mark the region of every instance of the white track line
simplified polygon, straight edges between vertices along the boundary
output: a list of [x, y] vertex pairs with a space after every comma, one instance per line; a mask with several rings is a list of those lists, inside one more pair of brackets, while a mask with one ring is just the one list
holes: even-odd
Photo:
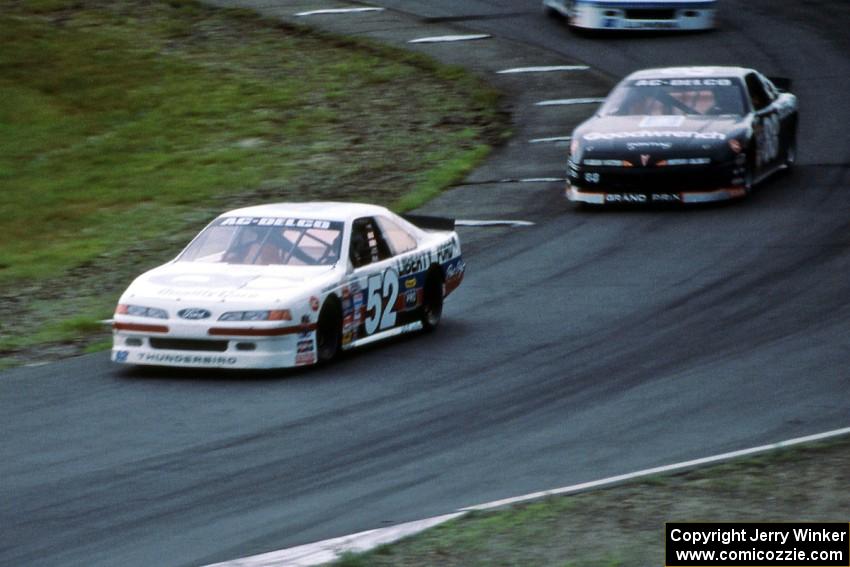
[[455, 42], [477, 40], [491, 38], [492, 36], [485, 34], [471, 34], [469, 35], [451, 35], [417, 38], [407, 42], [413, 44], [426, 43]]
[[605, 98], [576, 98], [574, 99], [566, 99], [546, 100], [535, 103], [535, 106], [552, 106], [567, 105], [590, 104], [595, 104], [603, 102]]
[[338, 559], [345, 551], [364, 552], [408, 536], [414, 535], [429, 528], [464, 515], [470, 511], [491, 509], [550, 496], [579, 492], [611, 485], [652, 475], [697, 467], [801, 444], [824, 440], [850, 434], [850, 427], [741, 450], [649, 469], [590, 482], [544, 491], [463, 508], [454, 513], [430, 518], [386, 528], [381, 528], [350, 535], [255, 556], [209, 565], [205, 567], [304, 567], [318, 565]]
[[512, 68], [498, 71], [497, 74], [507, 74], [530, 73], [560, 72], [579, 71], [589, 70], [591, 68], [585, 65], [562, 65], [558, 66], [537, 66]]
[[466, 220], [456, 220], [455, 225], [458, 226], [480, 227], [493, 226], [533, 226], [535, 223], [529, 221], [517, 220], [476, 220], [468, 219]]
[[572, 137], [570, 136], [559, 136], [557, 137], [538, 138], [529, 140], [529, 144], [549, 143], [558, 142], [567, 142], [571, 141]]
[[294, 14], [297, 17], [302, 17], [318, 15], [347, 14], [353, 13], [376, 12], [384, 11], [386, 9], [379, 7], [363, 7], [361, 8], [350, 8], [328, 9], [324, 9], [301, 12]]

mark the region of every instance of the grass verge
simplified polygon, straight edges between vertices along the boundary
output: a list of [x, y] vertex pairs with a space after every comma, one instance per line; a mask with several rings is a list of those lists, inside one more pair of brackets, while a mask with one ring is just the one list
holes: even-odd
[[494, 90], [456, 68], [441, 66], [422, 56], [358, 40], [340, 38], [266, 20], [247, 11], [210, 8], [192, 0], [6, 0], [0, 22], [0, 182], [0, 367], [104, 347], [104, 328], [95, 322], [109, 316], [119, 293], [136, 274], [173, 256], [193, 234], [221, 210], [262, 202], [323, 199], [375, 202], [404, 209], [419, 205], [477, 164], [508, 127]]
[[791, 448], [682, 473], [656, 476], [605, 489], [569, 496], [554, 497], [497, 511], [475, 512], [412, 537], [365, 554], [348, 554], [333, 564], [339, 567], [429, 567], [435, 565], [450, 567], [532, 566], [537, 567], [639, 567], [664, 564], [664, 522], [717, 521], [823, 521], [846, 522], [850, 503], [850, 438], [844, 437], [833, 441]]

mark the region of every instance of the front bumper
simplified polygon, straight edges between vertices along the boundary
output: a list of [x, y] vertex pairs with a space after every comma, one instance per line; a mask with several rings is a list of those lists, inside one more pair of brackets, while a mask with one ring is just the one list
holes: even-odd
[[746, 196], [746, 190], [741, 187], [733, 187], [710, 190], [702, 190], [671, 192], [608, 192], [578, 188], [568, 185], [566, 191], [566, 198], [571, 201], [597, 205], [614, 204], [664, 204], [687, 203], [705, 203], [738, 199]]
[[730, 161], [693, 165], [677, 165], [638, 167], [625, 167], [568, 163], [566, 197], [571, 201], [602, 205], [607, 204], [698, 203], [713, 202], [740, 198], [746, 195], [745, 163], [743, 155]]
[[209, 337], [185, 334], [151, 333], [117, 330], [113, 330], [113, 346], [110, 359], [116, 363], [136, 365], [207, 368], [252, 369], [285, 368], [313, 364], [317, 362], [315, 329], [306, 329], [300, 332], [270, 337], [242, 336], [223, 336]]
[[632, 30], [702, 30], [714, 28], [716, 11], [714, 3], [708, 2], [695, 5], [685, 3], [660, 7], [645, 7], [637, 6], [624, 8], [622, 4], [599, 2], [583, 2], [579, 1], [571, 25], [582, 28], [593, 29]]

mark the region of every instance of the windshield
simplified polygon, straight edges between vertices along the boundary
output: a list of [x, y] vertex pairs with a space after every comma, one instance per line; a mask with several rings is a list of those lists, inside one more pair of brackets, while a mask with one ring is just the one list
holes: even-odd
[[725, 115], [742, 115], [745, 110], [743, 92], [737, 80], [725, 78], [695, 79], [690, 77], [680, 79], [645, 79], [628, 81], [619, 85], [610, 95], [600, 110], [601, 116], [671, 116], [704, 115], [712, 116]]
[[309, 266], [332, 265], [339, 260], [344, 223], [310, 219], [267, 217], [230, 217], [217, 220], [200, 233], [179, 257], [178, 261], [254, 265], [304, 265]]

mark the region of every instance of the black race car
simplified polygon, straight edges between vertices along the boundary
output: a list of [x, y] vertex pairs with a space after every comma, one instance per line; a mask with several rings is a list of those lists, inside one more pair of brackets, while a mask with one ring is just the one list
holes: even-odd
[[567, 198], [571, 201], [590, 204], [639, 203], [692, 203], [716, 201], [743, 197], [759, 182], [777, 170], [790, 167], [795, 162], [798, 113], [797, 97], [785, 91], [791, 83], [786, 79], [768, 79], [755, 70], [736, 67], [681, 67], [643, 70], [629, 75], [612, 91], [595, 115], [578, 126], [573, 133], [568, 168]]

